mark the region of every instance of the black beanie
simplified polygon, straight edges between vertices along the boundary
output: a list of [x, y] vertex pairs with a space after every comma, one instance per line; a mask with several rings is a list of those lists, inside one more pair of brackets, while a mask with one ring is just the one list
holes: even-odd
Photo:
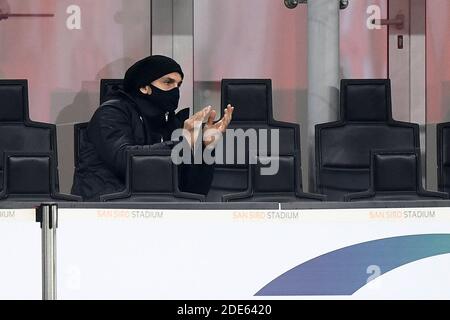
[[154, 81], [172, 72], [178, 72], [184, 79], [184, 74], [179, 64], [171, 58], [160, 55], [152, 55], [137, 62], [127, 70], [124, 79], [124, 90], [128, 93], [132, 94], [137, 92], [141, 88], [151, 84]]

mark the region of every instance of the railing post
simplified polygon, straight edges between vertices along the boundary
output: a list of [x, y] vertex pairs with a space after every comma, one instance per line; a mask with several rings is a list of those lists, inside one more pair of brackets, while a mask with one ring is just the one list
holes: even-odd
[[57, 300], [56, 281], [56, 233], [58, 222], [58, 206], [55, 204], [42, 204], [37, 210], [37, 222], [41, 223], [42, 236], [41, 240], [42, 250], [42, 296], [43, 300]]
[[339, 112], [340, 62], [340, 43], [339, 39], [340, 35], [340, 24], [339, 19], [340, 1], [320, 0], [308, 1], [308, 116], [309, 156], [309, 189], [315, 192], [315, 173], [317, 169], [315, 167], [315, 126], [318, 124], [337, 120]]

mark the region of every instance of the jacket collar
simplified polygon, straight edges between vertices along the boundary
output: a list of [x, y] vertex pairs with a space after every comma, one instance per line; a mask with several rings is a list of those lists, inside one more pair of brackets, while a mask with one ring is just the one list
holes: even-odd
[[141, 111], [141, 110], [145, 108], [147, 116], [156, 117], [160, 117], [164, 115], [164, 111], [156, 107], [152, 106], [144, 99], [138, 96], [134, 96], [129, 94], [122, 90], [119, 90], [118, 93], [122, 96], [129, 100], [140, 116], [144, 116]]

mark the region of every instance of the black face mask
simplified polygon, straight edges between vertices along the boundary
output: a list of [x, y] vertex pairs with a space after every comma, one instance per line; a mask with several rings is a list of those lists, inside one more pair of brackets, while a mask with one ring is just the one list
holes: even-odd
[[179, 88], [175, 88], [169, 91], [165, 91], [158, 88], [150, 84], [152, 91], [151, 95], [144, 94], [140, 93], [140, 97], [145, 99], [153, 106], [159, 109], [164, 112], [174, 112], [178, 107], [180, 97], [180, 93]]

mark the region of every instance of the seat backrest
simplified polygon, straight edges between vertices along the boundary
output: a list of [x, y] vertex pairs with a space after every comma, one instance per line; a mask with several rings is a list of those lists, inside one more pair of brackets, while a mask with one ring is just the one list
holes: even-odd
[[[222, 201], [222, 196], [245, 191], [248, 187], [248, 167], [250, 160], [257, 156], [264, 156], [293, 155], [300, 151], [300, 128], [298, 124], [281, 122], [273, 119], [272, 92], [271, 79], [223, 79], [222, 84], [222, 96], [221, 109], [223, 114], [228, 104], [232, 104], [235, 108], [232, 121], [229, 127], [230, 130], [234, 130], [234, 135], [230, 136], [225, 135], [222, 145], [231, 147], [224, 149], [223, 155], [216, 151], [216, 166], [211, 189], [207, 197], [208, 201]], [[229, 154], [230, 150], [234, 151], [234, 157]], [[226, 158], [233, 159], [230, 163]]]
[[370, 177], [370, 151], [375, 149], [390, 150], [413, 150], [420, 147], [419, 142], [419, 127], [415, 124], [393, 121], [392, 114], [390, 80], [380, 79], [371, 80], [341, 80], [341, 121], [316, 125], [316, 192], [327, 195], [329, 200], [342, 201], [345, 194], [363, 191], [369, 189]]
[[[3, 183], [3, 170], [4, 152], [51, 152], [57, 155], [56, 126], [52, 124], [41, 123], [30, 121], [29, 115], [27, 80], [0, 80], [0, 182], [0, 191]], [[57, 167], [57, 157], [55, 156], [55, 163]]]
[[4, 187], [0, 195], [0, 199], [27, 201], [59, 200], [80, 201], [79, 197], [63, 195], [58, 194], [56, 179], [57, 179], [54, 157], [53, 153], [6, 152], [4, 156], [5, 171], [4, 180]]
[[129, 155], [126, 178], [126, 191], [117, 194], [101, 196], [101, 201], [120, 201], [143, 202], [184, 202], [189, 201], [199, 202], [203, 200], [204, 196], [197, 195], [181, 192], [178, 184], [178, 168], [173, 162], [171, 158], [170, 152], [162, 151], [131, 151]]
[[101, 79], [100, 86], [100, 104], [103, 104], [108, 98], [111, 93], [119, 89], [123, 89], [123, 79]]
[[85, 142], [87, 138], [87, 129], [89, 124], [90, 123], [87, 122], [83, 123], [79, 123], [74, 125], [74, 164], [75, 168], [78, 168], [79, 164], [80, 154], [81, 150], [81, 146], [85, 145]]
[[26, 194], [35, 195], [50, 195], [52, 192], [52, 183], [54, 179], [53, 173], [51, 169], [52, 164], [51, 163], [52, 159], [51, 155], [37, 154], [27, 156], [14, 154], [9, 156], [7, 154], [5, 160], [6, 180], [7, 182], [6, 189], [10, 195]]
[[256, 165], [252, 166], [251, 174], [252, 176], [251, 182], [253, 191], [256, 193], [284, 193], [282, 192], [294, 193], [301, 190], [301, 184], [299, 180], [301, 177], [297, 169], [299, 165], [298, 157], [294, 155], [290, 155], [288, 156], [260, 157], [259, 158]]
[[222, 115], [228, 104], [235, 106], [235, 111], [233, 115], [233, 123], [242, 122], [253, 123], [260, 122], [266, 124], [273, 118], [272, 103], [272, 84], [270, 79], [223, 79], [222, 84], [221, 107]]
[[361, 80], [357, 79], [345, 79], [341, 81], [340, 102], [340, 108], [341, 120], [348, 122], [378, 122], [385, 123], [392, 120], [391, 84], [389, 79], [365, 79]]
[[130, 159], [130, 186], [131, 190], [134, 194], [145, 193], [164, 193], [171, 194], [177, 191], [176, 183], [177, 177], [175, 173], [175, 167], [172, 162], [169, 155], [164, 153], [158, 154], [135, 154]]
[[321, 201], [325, 199], [322, 196], [303, 193], [301, 189], [301, 175], [299, 172], [300, 165], [299, 154], [294, 155], [280, 156], [258, 157], [256, 164], [250, 165], [249, 174], [249, 187], [245, 192], [232, 195], [224, 195], [223, 202], [288, 202], [311, 201]]
[[373, 150], [371, 158], [371, 181], [369, 190], [365, 192], [347, 195], [345, 200], [352, 201], [365, 199], [366, 200], [409, 200], [432, 199], [447, 199], [449, 194], [425, 191], [422, 184], [422, 177], [420, 161], [420, 150], [394, 151], [381, 151]]
[[419, 154], [413, 151], [409, 152], [399, 151], [398, 152], [392, 151], [390, 152], [375, 152], [372, 158], [372, 180], [371, 184], [374, 191], [386, 192], [405, 191], [417, 191], [421, 189], [421, 181], [419, 161]]
[[438, 186], [439, 190], [443, 192], [450, 193], [450, 122], [439, 124], [437, 126], [437, 154]]
[[28, 109], [28, 85], [27, 80], [0, 80], [0, 122], [15, 122], [22, 123], [29, 120]]

